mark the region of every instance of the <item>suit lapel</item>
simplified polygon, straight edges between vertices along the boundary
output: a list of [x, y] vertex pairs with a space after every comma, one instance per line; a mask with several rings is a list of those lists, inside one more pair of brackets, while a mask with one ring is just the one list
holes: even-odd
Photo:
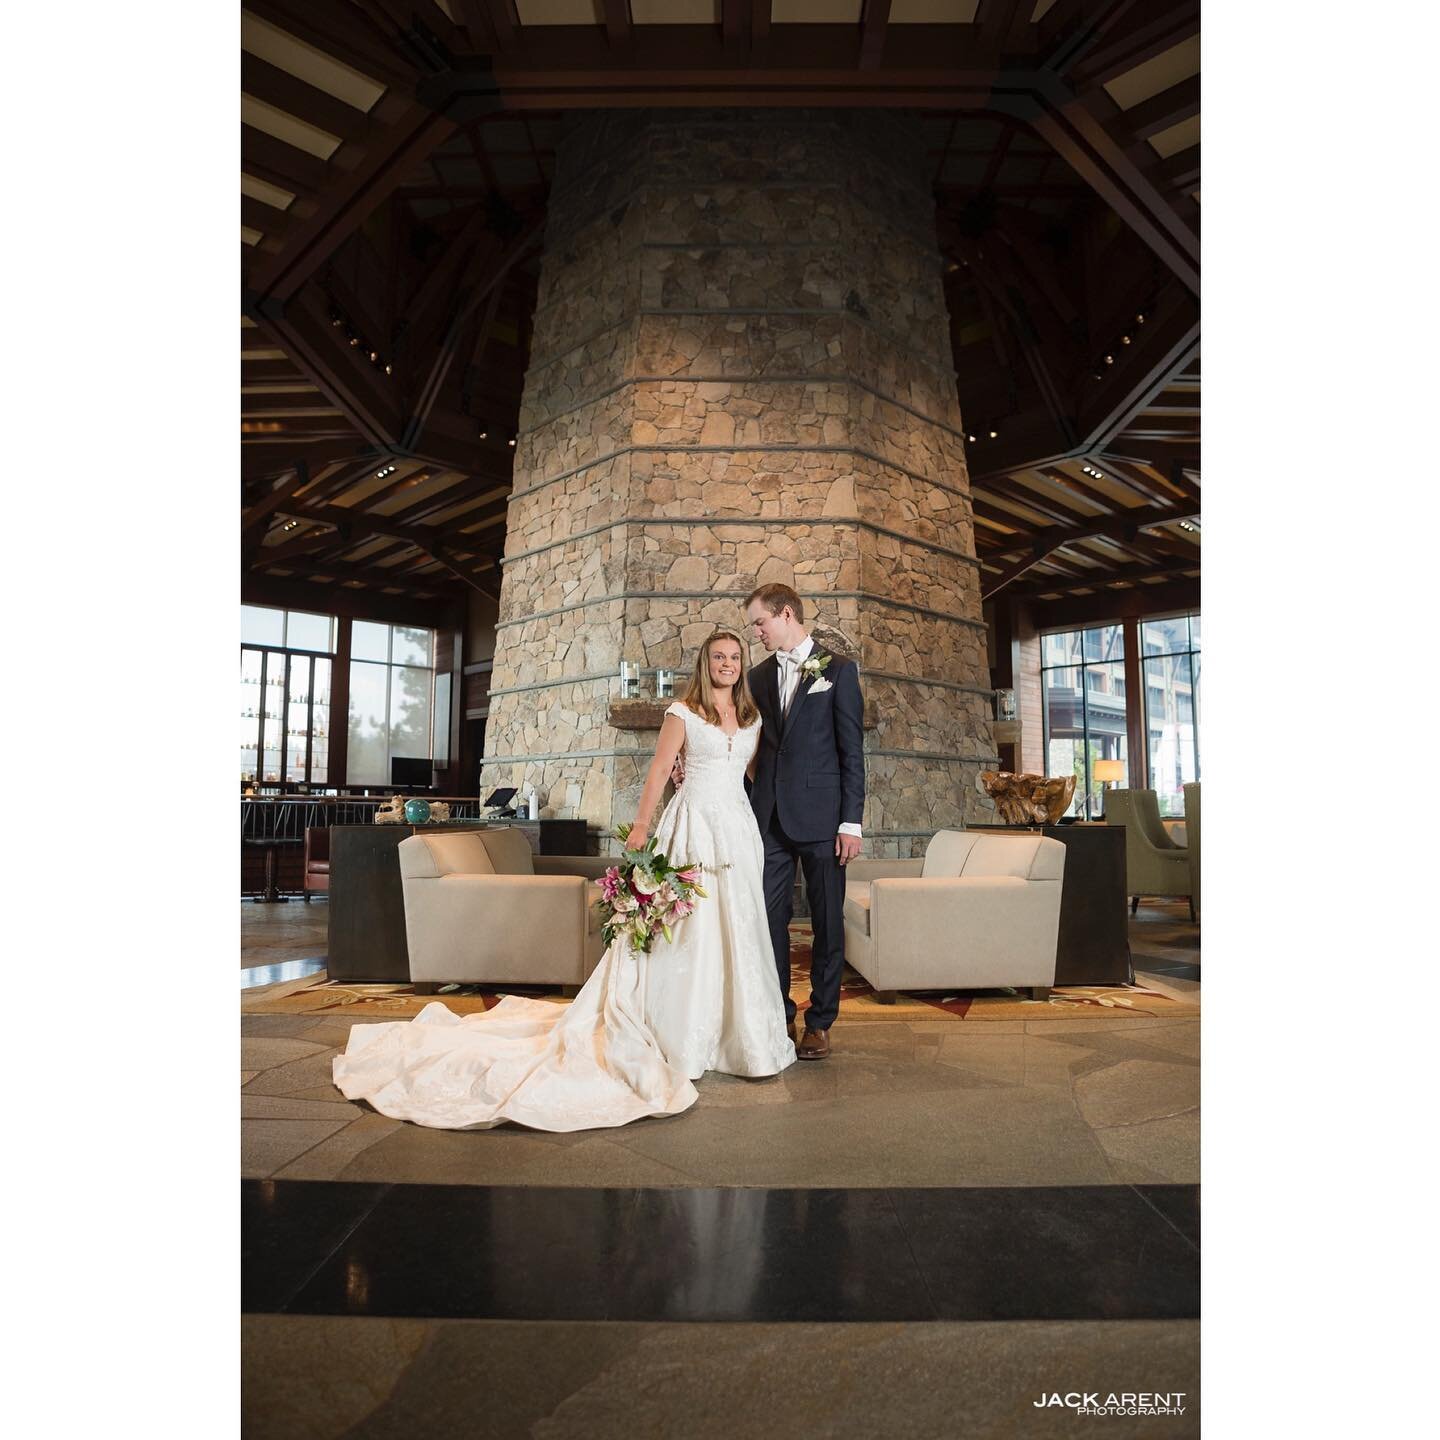
[[757, 689], [762, 693], [756, 694], [757, 701], [763, 701], [778, 732], [780, 718], [778, 684], [779, 665], [771, 655], [755, 671], [758, 681]]
[[[788, 732], [802, 702], [817, 678], [818, 674], [804, 675], [803, 673], [789, 708], [783, 717], [781, 729], [782, 738]], [[807, 659], [806, 664], [811, 660], [818, 659], [829, 654], [816, 643]], [[776, 664], [778, 695], [778, 663]]]

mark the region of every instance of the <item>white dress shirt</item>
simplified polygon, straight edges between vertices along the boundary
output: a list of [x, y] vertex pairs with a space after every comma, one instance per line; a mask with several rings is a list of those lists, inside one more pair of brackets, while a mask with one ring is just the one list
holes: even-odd
[[[782, 714], [787, 714], [798, 688], [800, 676], [800, 668], [816, 646], [813, 637], [807, 634], [792, 650], [777, 650], [776, 656], [779, 667], [779, 695]], [[843, 822], [838, 827], [838, 833], [852, 835], [858, 838], [862, 836], [862, 826], [853, 822]]]

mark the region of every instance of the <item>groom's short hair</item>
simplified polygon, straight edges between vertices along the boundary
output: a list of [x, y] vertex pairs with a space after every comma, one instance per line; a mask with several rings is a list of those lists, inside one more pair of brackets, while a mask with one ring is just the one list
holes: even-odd
[[752, 602], [759, 601], [771, 615], [778, 615], [780, 611], [788, 605], [791, 609], [796, 621], [804, 624], [804, 607], [800, 597], [794, 589], [782, 583], [776, 582], [757, 587], [745, 601], [746, 610]]

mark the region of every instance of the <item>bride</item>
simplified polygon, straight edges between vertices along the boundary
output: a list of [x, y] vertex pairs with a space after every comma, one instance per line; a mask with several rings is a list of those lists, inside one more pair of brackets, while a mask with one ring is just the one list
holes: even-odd
[[735, 631], [718, 628], [701, 647], [687, 694], [667, 710], [626, 847], [638, 847], [678, 755], [684, 751], [684, 780], [655, 827], [656, 846], [672, 861], [699, 864], [707, 896], [674, 932], [673, 944], [657, 940], [651, 953], [634, 950], [622, 935], [608, 949], [570, 1006], [507, 995], [490, 1011], [460, 1017], [433, 1001], [410, 1022], [353, 1025], [345, 1050], [333, 1061], [334, 1082], [348, 1099], [364, 1099], [386, 1116], [442, 1129], [486, 1128], [508, 1121], [548, 1132], [619, 1126], [644, 1116], [681, 1113], [699, 1098], [693, 1082], [710, 1069], [749, 1078], [775, 1075], [797, 1058], [776, 981], [762, 888], [763, 846], [742, 782], [758, 748], [760, 717], [748, 688], [746, 646]]

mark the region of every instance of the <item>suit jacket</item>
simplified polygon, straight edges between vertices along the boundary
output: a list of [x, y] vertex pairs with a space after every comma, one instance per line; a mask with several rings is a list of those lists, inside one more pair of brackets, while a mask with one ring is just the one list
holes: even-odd
[[863, 705], [857, 666], [815, 643], [811, 658], [832, 655], [822, 675], [830, 687], [813, 694], [815, 680], [802, 676], [787, 716], [780, 712], [779, 663], [772, 654], [752, 670], [749, 682], [763, 721], [750, 800], [762, 835], [777, 809], [784, 832], [795, 841], [818, 841], [834, 837], [841, 823], [861, 824], [864, 804]]

